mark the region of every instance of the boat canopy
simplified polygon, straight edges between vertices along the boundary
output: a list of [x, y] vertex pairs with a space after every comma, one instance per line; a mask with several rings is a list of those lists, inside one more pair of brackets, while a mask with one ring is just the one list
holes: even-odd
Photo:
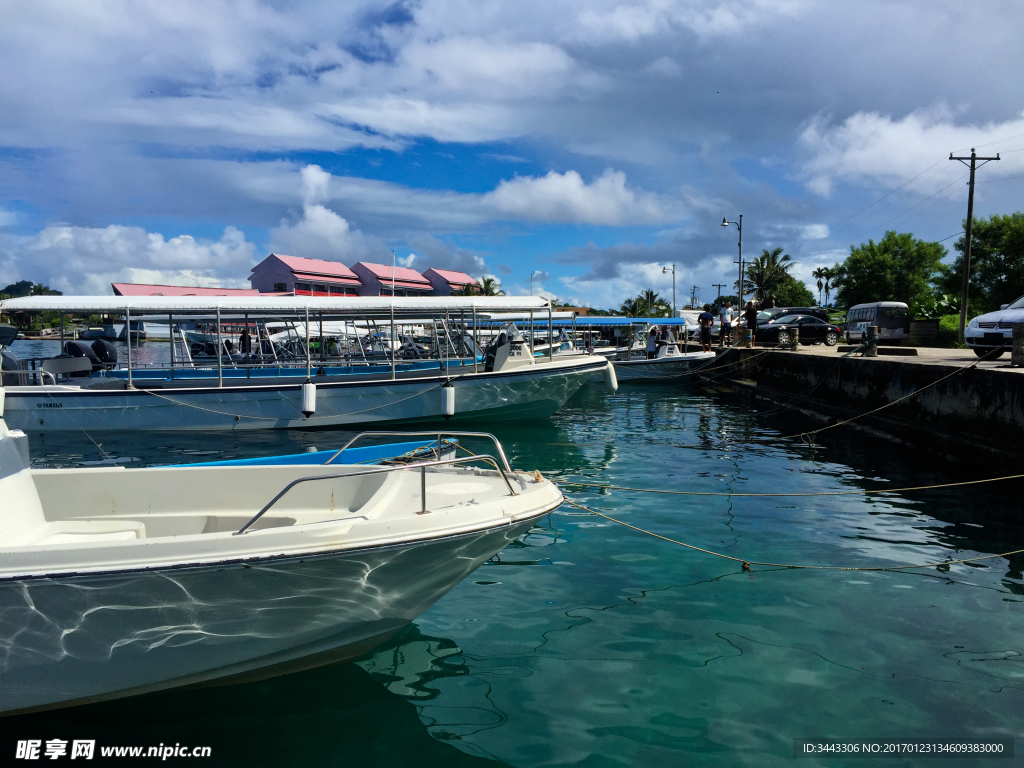
[[595, 327], [665, 326], [691, 326], [695, 323], [685, 318], [648, 317], [642, 318], [619, 316], [579, 316], [573, 321], [567, 321], [563, 319], [557, 319], [552, 323], [557, 327], [569, 327], [573, 325], [578, 328]]
[[446, 313], [475, 312], [479, 315], [490, 316], [500, 313], [547, 309], [548, 301], [540, 297], [484, 297], [480, 296], [418, 297], [345, 297], [271, 296], [240, 297], [192, 296], [177, 297], [157, 296], [29, 296], [0, 301], [0, 312], [40, 312], [47, 311], [89, 314], [122, 314], [128, 311], [134, 316], [155, 315], [209, 315], [218, 311], [225, 315], [280, 316], [297, 316], [303, 314], [354, 317], [389, 317], [393, 311], [395, 316], [428, 316]]

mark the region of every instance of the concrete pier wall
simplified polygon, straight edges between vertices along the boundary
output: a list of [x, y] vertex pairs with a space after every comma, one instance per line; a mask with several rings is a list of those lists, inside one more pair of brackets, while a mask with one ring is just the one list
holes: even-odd
[[[957, 374], [917, 395], [873, 415], [858, 419], [856, 423], [926, 450], [956, 457], [975, 451], [989, 458], [1018, 462], [1024, 447], [1024, 374], [1015, 368], [972, 368], [964, 371], [965, 365], [911, 362], [906, 358], [827, 355], [804, 352], [772, 351], [766, 355], [763, 349], [731, 349], [719, 358], [717, 365], [738, 361], [729, 378], [743, 383], [755, 393], [783, 403], [818, 383], [819, 387], [792, 405], [841, 419], [899, 400], [950, 374]], [[837, 435], [848, 426], [831, 433]]]

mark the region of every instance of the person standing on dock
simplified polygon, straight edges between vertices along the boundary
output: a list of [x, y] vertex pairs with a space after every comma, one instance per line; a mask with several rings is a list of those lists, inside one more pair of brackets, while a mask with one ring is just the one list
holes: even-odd
[[750, 343], [752, 347], [755, 342], [755, 338], [757, 323], [757, 317], [758, 311], [752, 300], [748, 301], [744, 310], [744, 316], [747, 329], [749, 333]]
[[726, 302], [724, 306], [720, 308], [720, 341], [719, 346], [722, 347], [729, 343], [730, 347], [732, 343], [732, 315], [731, 302]]
[[700, 328], [700, 333], [702, 352], [711, 352], [711, 328], [714, 321], [714, 317], [710, 311], [710, 305], [705, 305], [704, 310], [698, 317], [698, 321]]

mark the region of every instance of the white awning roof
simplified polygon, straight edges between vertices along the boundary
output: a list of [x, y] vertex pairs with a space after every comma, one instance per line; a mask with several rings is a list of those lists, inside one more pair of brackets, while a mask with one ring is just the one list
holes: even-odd
[[301, 315], [308, 309], [311, 315], [323, 313], [338, 316], [380, 316], [389, 314], [393, 308], [396, 314], [429, 316], [441, 313], [475, 312], [486, 315], [516, 311], [547, 309], [547, 301], [539, 297], [493, 297], [471, 296], [425, 297], [352, 297], [260, 296], [226, 297], [202, 296], [168, 297], [160, 296], [31, 296], [0, 301], [0, 310], [7, 312], [27, 311], [32, 312], [52, 311], [97, 314], [122, 314], [128, 309], [133, 315], [208, 314], [217, 312], [236, 315], [246, 313], [256, 316]]

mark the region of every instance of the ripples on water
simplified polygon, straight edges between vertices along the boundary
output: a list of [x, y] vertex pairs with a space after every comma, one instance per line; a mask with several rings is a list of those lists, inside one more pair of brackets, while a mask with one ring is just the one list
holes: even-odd
[[[781, 571], [745, 573], [736, 564], [678, 548], [565, 506], [451, 592], [407, 630], [360, 662], [244, 685], [175, 692], [0, 721], [4, 734], [102, 738], [107, 743], [211, 743], [217, 757], [237, 764], [467, 765], [767, 765], [790, 761], [793, 737], [1020, 737], [1024, 686], [1021, 557], [903, 573]], [[769, 409], [744, 396], [694, 383], [683, 387], [627, 385], [612, 397], [589, 385], [549, 422], [492, 425], [517, 466], [558, 478], [655, 488], [745, 492], [811, 492], [925, 485], [983, 476], [977, 470], [916, 456], [898, 445], [846, 429], [823, 434], [819, 448], [770, 441], [808, 425], [804, 415], [758, 416]], [[574, 488], [571, 498], [656, 533], [747, 559], [844, 565], [879, 565], [940, 560], [1024, 548], [1018, 482], [903, 494], [790, 498], [679, 497]], [[341, 443], [344, 431], [96, 436], [113, 458], [135, 466], [324, 449]], [[32, 440], [33, 460], [39, 466], [70, 466], [105, 460], [85, 435]]]

